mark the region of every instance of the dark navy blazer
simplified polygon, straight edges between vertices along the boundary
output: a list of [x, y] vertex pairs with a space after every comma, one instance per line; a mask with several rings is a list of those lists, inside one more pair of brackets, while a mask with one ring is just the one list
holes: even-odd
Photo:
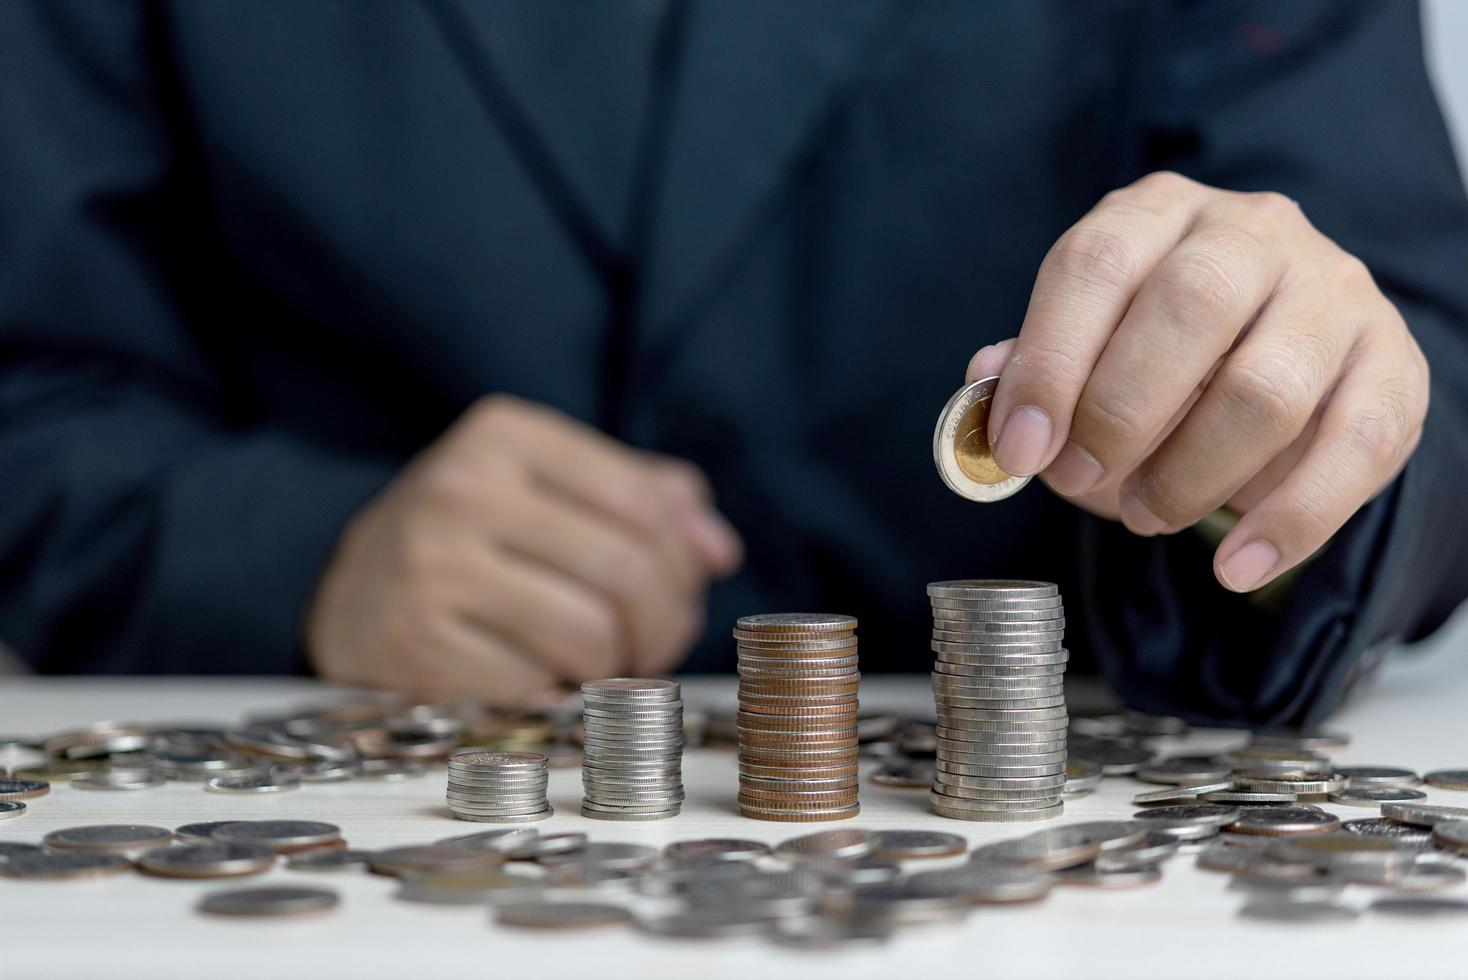
[[[362, 0], [241, 3], [8, 1], [0, 5], [0, 636], [44, 672], [279, 672], [303, 669], [299, 625], [315, 579], [346, 519], [480, 394], [504, 391], [557, 406], [630, 442], [696, 460], [748, 542], [748, 567], [712, 593], [709, 634], [689, 668], [727, 668], [733, 617], [758, 610], [824, 609], [860, 615], [864, 668], [927, 670], [925, 582], [957, 576], [1041, 577], [1062, 584], [1078, 661], [1095, 663], [1137, 708], [1234, 721], [1301, 720], [1327, 711], [1385, 642], [1424, 636], [1468, 593], [1468, 205], [1422, 62], [1418, 9], [1407, 2], [668, 0], [664, 4]], [[1407, 318], [1434, 366], [1432, 407], [1421, 447], [1402, 477], [1354, 517], [1274, 611], [1220, 589], [1198, 535], [1146, 541], [1079, 512], [1037, 484], [1001, 505], [968, 504], [942, 487], [930, 460], [931, 425], [975, 348], [1018, 331], [1036, 266], [1052, 241], [1108, 190], [1162, 167], [1229, 189], [1271, 189], [1295, 197], [1318, 227], [1365, 261]]]

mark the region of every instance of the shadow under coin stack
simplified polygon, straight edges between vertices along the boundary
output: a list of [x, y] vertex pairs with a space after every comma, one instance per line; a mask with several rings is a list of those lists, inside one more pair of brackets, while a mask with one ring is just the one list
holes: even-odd
[[1058, 816], [1063, 810], [1061, 796], [1065, 785], [1067, 716], [1063, 687], [1067, 651], [1063, 648], [1063, 609], [1056, 585], [1038, 582], [991, 580], [937, 582], [927, 586], [934, 618], [931, 648], [936, 654], [932, 682], [938, 726], [935, 781], [931, 796], [934, 812], [944, 817], [985, 822], [1027, 822]]
[[548, 759], [544, 754], [528, 752], [503, 752], [466, 749], [454, 753], [448, 760], [447, 803], [456, 819], [475, 822], [518, 823], [537, 821], [551, 816], [553, 811], [546, 798], [548, 779]]
[[840, 615], [796, 613], [752, 616], [739, 619], [733, 632], [737, 644], [739, 681], [737, 730], [740, 777], [739, 805], [742, 816], [773, 821], [831, 821], [859, 814], [857, 715], [859, 680], [856, 618]]
[[681, 686], [678, 682], [658, 679], [614, 678], [588, 682], [582, 685], [584, 738], [582, 771], [584, 792], [581, 814], [590, 818], [621, 821], [657, 820], [679, 814], [684, 796], [681, 774], [682, 753], [685, 743]]

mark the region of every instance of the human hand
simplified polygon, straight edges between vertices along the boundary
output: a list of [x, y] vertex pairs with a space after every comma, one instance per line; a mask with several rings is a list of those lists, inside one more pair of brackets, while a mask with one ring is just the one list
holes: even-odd
[[473, 406], [350, 521], [318, 586], [305, 624], [308, 653], [317, 672], [331, 681], [432, 694], [475, 696], [504, 703], [542, 703], [556, 697], [557, 685], [622, 674], [656, 674], [673, 668], [702, 628], [704, 593], [711, 579], [731, 573], [741, 561], [740, 539], [714, 508], [706, 479], [693, 465], [627, 447], [549, 408], [502, 396], [489, 396]]
[[1012, 475], [1038, 474], [1055, 492], [1142, 535], [1176, 532], [1224, 505], [1244, 515], [1216, 549], [1213, 571], [1222, 585], [1239, 592], [1257, 589], [1310, 555], [1400, 471], [1420, 439], [1429, 393], [1429, 366], [1398, 312], [1377, 287], [1365, 265], [1315, 229], [1292, 200], [1279, 194], [1223, 192], [1172, 173], [1155, 173], [1107, 195], [1054, 245], [1042, 262], [1019, 337], [981, 349], [969, 363], [968, 380], [999, 374], [988, 424], [997, 463]]

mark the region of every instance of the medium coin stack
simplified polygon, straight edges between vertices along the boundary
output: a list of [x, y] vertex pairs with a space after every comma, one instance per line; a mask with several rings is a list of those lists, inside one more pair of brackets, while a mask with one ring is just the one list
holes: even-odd
[[684, 796], [681, 775], [682, 752], [685, 745], [681, 685], [674, 681], [656, 679], [612, 678], [582, 684], [584, 738], [582, 815], [596, 819], [633, 821], [661, 819], [679, 814]]
[[830, 821], [859, 814], [857, 714], [859, 675], [855, 617], [825, 614], [772, 614], [740, 618], [733, 633], [737, 643], [739, 681], [737, 727], [741, 814], [750, 818], [780, 821]]
[[502, 752], [469, 749], [456, 752], [448, 758], [447, 804], [457, 819], [475, 822], [516, 823], [536, 821], [551, 816], [553, 811], [547, 801], [548, 761], [546, 755], [529, 752]]
[[1068, 723], [1062, 682], [1068, 655], [1063, 645], [1063, 609], [1056, 585], [1038, 582], [994, 580], [934, 582], [927, 587], [934, 616], [931, 648], [936, 654], [932, 680], [938, 727], [935, 778], [931, 799], [934, 811], [941, 816], [975, 821], [1012, 822], [1040, 820], [1061, 814], [1067, 762], [1066, 737]]

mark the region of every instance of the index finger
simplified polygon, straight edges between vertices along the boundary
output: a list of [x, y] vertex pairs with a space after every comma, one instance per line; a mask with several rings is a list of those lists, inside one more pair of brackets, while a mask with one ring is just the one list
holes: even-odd
[[1154, 174], [1108, 196], [1058, 239], [1041, 264], [1020, 334], [995, 391], [990, 416], [990, 440], [999, 466], [1008, 473], [1023, 476], [1040, 472], [1055, 458], [1066, 440], [1075, 407], [1094, 367], [1146, 276], [1184, 236], [1192, 222], [1200, 185], [1174, 174]]

